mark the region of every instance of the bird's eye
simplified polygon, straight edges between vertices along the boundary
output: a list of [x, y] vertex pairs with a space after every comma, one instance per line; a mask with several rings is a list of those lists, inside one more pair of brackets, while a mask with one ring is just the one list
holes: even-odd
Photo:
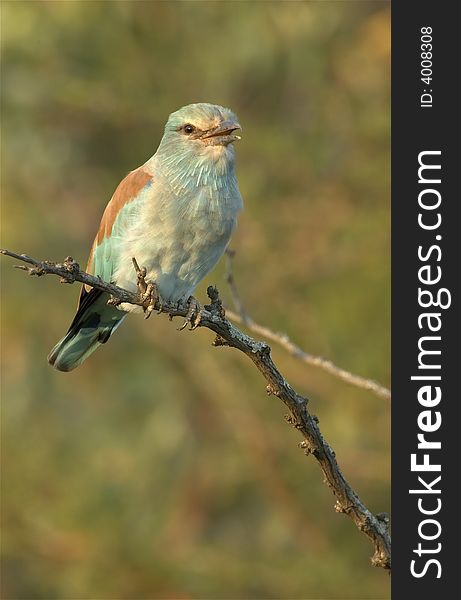
[[185, 124], [187, 125], [184, 125], [183, 129], [186, 134], [190, 134], [194, 132], [195, 131], [195, 127], [194, 126], [190, 124]]

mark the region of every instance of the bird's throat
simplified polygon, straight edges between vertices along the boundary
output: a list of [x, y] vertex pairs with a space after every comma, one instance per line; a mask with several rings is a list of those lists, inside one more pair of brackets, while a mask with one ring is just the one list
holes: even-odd
[[176, 194], [181, 195], [205, 187], [213, 191], [224, 189], [230, 185], [232, 188], [236, 178], [234, 168], [234, 148], [216, 145], [207, 147], [204, 152], [197, 153], [191, 152], [176, 152], [157, 154], [157, 167], [170, 187]]

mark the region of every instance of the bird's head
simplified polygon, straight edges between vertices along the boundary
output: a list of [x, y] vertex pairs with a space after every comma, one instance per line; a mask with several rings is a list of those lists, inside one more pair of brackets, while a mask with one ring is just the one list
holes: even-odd
[[178, 144], [192, 146], [198, 153], [214, 146], [226, 147], [241, 137], [234, 132], [242, 130], [235, 114], [229, 109], [221, 106], [205, 103], [197, 103], [184, 106], [170, 115], [165, 128], [165, 135], [175, 140]]
[[230, 109], [207, 103], [196, 103], [185, 106], [174, 112], [169, 116], [161, 142], [155, 156], [162, 171], [168, 178], [170, 185], [184, 189], [188, 187], [214, 182], [218, 185], [217, 180], [221, 177], [232, 174], [235, 160], [233, 143], [241, 137], [235, 133], [242, 130], [236, 116]]
[[217, 105], [206, 103], [196, 103], [185, 106], [174, 112], [170, 115], [166, 124], [164, 134], [158, 151], [165, 156], [170, 155], [196, 157], [204, 160], [209, 159], [213, 162], [233, 157], [232, 143], [241, 138], [235, 133], [242, 130], [236, 116], [230, 109]]

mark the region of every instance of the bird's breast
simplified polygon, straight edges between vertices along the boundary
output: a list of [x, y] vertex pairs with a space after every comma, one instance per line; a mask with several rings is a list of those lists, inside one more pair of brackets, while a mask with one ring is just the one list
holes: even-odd
[[198, 189], [186, 191], [179, 196], [171, 195], [166, 187], [160, 194], [158, 186], [151, 198], [144, 205], [139, 218], [139, 223], [135, 225], [124, 243], [122, 262], [124, 267], [120, 269], [117, 280], [129, 278], [134, 281], [130, 257], [135, 256], [139, 264], [146, 267], [148, 278], [156, 282], [163, 299], [173, 302], [191, 295], [197, 285], [215, 265], [225, 250], [236, 223], [237, 215], [243, 204], [237, 186], [225, 185], [221, 187], [202, 186]]

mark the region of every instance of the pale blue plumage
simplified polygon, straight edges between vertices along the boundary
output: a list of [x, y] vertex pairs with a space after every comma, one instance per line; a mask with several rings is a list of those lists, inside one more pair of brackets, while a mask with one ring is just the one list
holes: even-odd
[[[226, 248], [235, 225], [242, 203], [234, 168], [235, 159], [233, 143], [238, 137], [234, 132], [240, 128], [235, 116], [228, 108], [203, 103], [186, 106], [170, 115], [158, 151], [143, 166], [129, 174], [120, 184], [105, 211], [98, 234], [93, 245], [88, 267], [90, 272], [127, 289], [136, 290], [132, 256], [147, 269], [147, 279], [155, 281], [162, 297], [171, 302], [188, 299], [197, 285], [215, 265]], [[121, 305], [117, 309], [107, 305], [108, 296], [93, 291], [83, 291], [78, 312], [65, 338], [58, 343], [50, 354], [49, 361], [57, 369], [68, 371], [79, 365], [100, 345], [106, 341], [128, 312], [135, 312], [141, 309], [132, 305]]]

